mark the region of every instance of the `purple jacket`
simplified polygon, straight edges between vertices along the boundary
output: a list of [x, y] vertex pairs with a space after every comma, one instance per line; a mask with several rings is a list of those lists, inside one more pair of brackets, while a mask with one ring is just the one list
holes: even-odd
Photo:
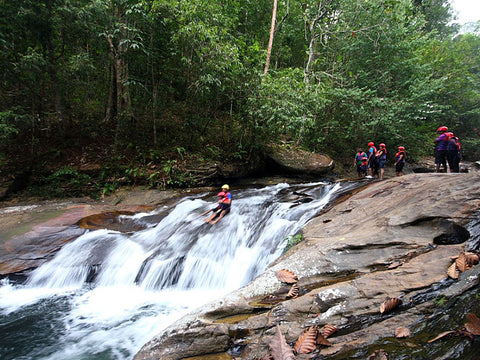
[[434, 141], [436, 145], [436, 150], [447, 150], [448, 140], [447, 134], [443, 133]]

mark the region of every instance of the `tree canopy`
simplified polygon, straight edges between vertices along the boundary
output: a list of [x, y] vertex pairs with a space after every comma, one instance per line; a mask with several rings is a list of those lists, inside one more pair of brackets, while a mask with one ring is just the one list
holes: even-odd
[[198, 158], [247, 160], [250, 154], [273, 142], [287, 141], [308, 150], [323, 152], [338, 158], [348, 158], [369, 141], [384, 142], [390, 149], [404, 144], [412, 158], [431, 153], [436, 127], [447, 125], [464, 140], [465, 156], [475, 158], [479, 142], [472, 130], [479, 126], [480, 62], [478, 23], [474, 32], [458, 35], [458, 28], [450, 23], [452, 13], [448, 0], [243, 0], [19, 0], [0, 2], [0, 63], [2, 70], [0, 85], [0, 160], [5, 170], [32, 165], [36, 161], [61, 157], [74, 149], [97, 148], [120, 159], [133, 158], [145, 164], [154, 162], [171, 171], [174, 162], [187, 154], [196, 154]]

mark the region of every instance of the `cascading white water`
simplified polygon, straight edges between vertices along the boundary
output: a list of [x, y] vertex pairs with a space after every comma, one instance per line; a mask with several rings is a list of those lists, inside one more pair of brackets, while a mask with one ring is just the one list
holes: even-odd
[[[63, 247], [52, 260], [34, 271], [24, 286], [14, 286], [5, 282], [0, 288], [0, 308], [5, 320], [0, 320], [0, 330], [23, 312], [40, 319], [38, 323], [47, 331], [55, 326], [57, 339], [47, 337], [39, 344], [17, 341], [17, 349], [3, 350], [0, 341], [0, 358], [5, 359], [129, 359], [150, 338], [187, 311], [244, 285], [262, 272], [266, 266], [281, 254], [288, 236], [294, 234], [331, 199], [332, 195], [340, 189], [340, 184], [315, 183], [291, 187], [287, 183], [259, 189], [233, 191], [232, 212], [214, 226], [205, 223], [199, 214], [213, 206], [214, 198], [191, 197], [182, 199], [159, 224], [133, 234], [125, 234], [106, 230], [90, 231]], [[286, 199], [294, 191], [308, 192], [310, 202], [301, 203]], [[136, 214], [137, 221], [151, 214]], [[93, 281], [86, 282], [91, 279], [92, 269], [96, 271]]]

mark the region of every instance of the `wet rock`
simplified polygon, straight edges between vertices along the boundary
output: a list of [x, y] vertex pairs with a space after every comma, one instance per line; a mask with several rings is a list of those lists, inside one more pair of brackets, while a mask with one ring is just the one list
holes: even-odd
[[[187, 315], [144, 346], [134, 360], [157, 359], [183, 359], [180, 333], [198, 334], [202, 344], [197, 346], [189, 341], [189, 357], [242, 349], [237, 357], [244, 359], [255, 359], [268, 355], [268, 344], [275, 331], [275, 327], [278, 323], [288, 343], [293, 344], [307, 328], [313, 325], [333, 324], [340, 329], [330, 339], [332, 346], [318, 350], [320, 358], [365, 358], [372, 353], [351, 355], [354, 349], [361, 348], [371, 349], [372, 345], [392, 335], [398, 326], [410, 327], [419, 322], [434, 305], [432, 297], [422, 295], [430, 289], [442, 289], [452, 297], [478, 285], [478, 276], [468, 276], [479, 271], [478, 266], [464, 273], [457, 283], [447, 280], [446, 272], [452, 257], [459, 254], [465, 247], [464, 243], [457, 244], [458, 239], [464, 240], [469, 237], [466, 225], [480, 205], [480, 175], [471, 174], [413, 174], [388, 180], [375, 182], [311, 221], [303, 231], [305, 240], [286, 252], [261, 275], [244, 287]], [[297, 274], [300, 297], [265, 304], [261, 310], [261, 300], [272, 294], [279, 299], [285, 290], [276, 277], [275, 270], [287, 269]], [[212, 331], [212, 321], [222, 322], [229, 314], [238, 318], [237, 322], [223, 321], [221, 342], [214, 340], [207, 349], [203, 344], [203, 335]], [[381, 314], [380, 306], [388, 296], [402, 298], [402, 304], [388, 313]], [[465, 281], [463, 286], [452, 286]], [[388, 267], [393, 263], [399, 263], [394, 267]], [[449, 241], [438, 241], [445, 238]]]
[[330, 172], [334, 168], [335, 164], [333, 160], [326, 155], [309, 152], [286, 145], [284, 146], [271, 146], [267, 153], [267, 157], [270, 169], [278, 169], [282, 172], [294, 174], [321, 175], [324, 175]]
[[[132, 221], [122, 222], [118, 220], [121, 214], [132, 214], [153, 209], [151, 206], [137, 205], [79, 204], [68, 202], [48, 203], [12, 206], [0, 208], [0, 277], [5, 276], [23, 278], [26, 272], [41, 265], [53, 257], [64, 245], [80, 236], [89, 228], [110, 228], [126, 232], [146, 227], [148, 224], [137, 224]], [[95, 275], [95, 267], [100, 262], [95, 259], [91, 259], [91, 280]], [[99, 248], [98, 253], [101, 259], [104, 252]]]

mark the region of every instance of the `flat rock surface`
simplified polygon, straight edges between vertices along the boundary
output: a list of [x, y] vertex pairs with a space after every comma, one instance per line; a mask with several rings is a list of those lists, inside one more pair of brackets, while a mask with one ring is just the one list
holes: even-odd
[[[454, 257], [464, 251], [464, 243], [470, 236], [465, 226], [474, 217], [480, 205], [480, 174], [413, 174], [387, 180], [373, 182], [367, 187], [308, 223], [304, 231], [304, 241], [284, 254], [261, 275], [242, 288], [189, 314], [157, 335], [138, 352], [134, 360], [159, 359], [179, 359], [191, 356], [204, 356], [215, 353], [232, 354], [236, 348], [242, 351], [233, 357], [245, 359], [258, 359], [268, 355], [270, 342], [278, 324], [289, 345], [295, 343], [308, 327], [316, 325], [320, 328], [329, 323], [339, 327], [338, 333], [329, 338], [332, 346], [316, 350], [316, 356], [339, 356], [357, 347], [370, 345], [392, 334], [397, 326], [411, 327], [434, 305], [431, 298], [422, 299], [421, 294], [436, 285], [445, 283], [445, 290], [452, 297], [478, 284], [479, 265], [461, 274], [456, 286], [448, 282], [446, 272]], [[286, 297], [290, 287], [276, 279], [275, 270], [288, 269], [298, 276], [299, 297], [291, 299]], [[401, 298], [401, 305], [387, 314], [380, 313], [380, 305], [388, 298]]]

